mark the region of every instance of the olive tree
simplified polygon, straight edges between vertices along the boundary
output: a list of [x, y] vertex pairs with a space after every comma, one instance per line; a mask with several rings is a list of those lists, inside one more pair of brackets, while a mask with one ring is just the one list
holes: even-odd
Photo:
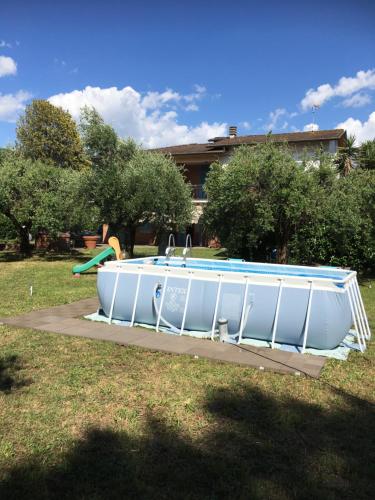
[[183, 227], [191, 222], [192, 206], [190, 187], [185, 183], [182, 173], [170, 157], [166, 157], [160, 154], [141, 150], [131, 139], [125, 141], [120, 138], [112, 127], [106, 123], [94, 108], [82, 108], [79, 128], [85, 151], [91, 162], [92, 169], [84, 174], [85, 180], [83, 194], [97, 207], [101, 223], [109, 223], [111, 232], [121, 236], [125, 231], [125, 238], [122, 242], [128, 255], [133, 256], [136, 228], [147, 223], [152, 224], [160, 238], [164, 232]]
[[312, 201], [314, 190], [313, 178], [306, 171], [304, 165], [296, 162], [286, 146], [279, 146], [270, 141], [263, 144], [239, 147], [226, 165], [216, 163], [211, 166], [205, 186], [209, 200], [204, 213], [204, 223], [209, 234], [217, 235], [230, 253], [248, 259], [259, 259], [264, 260], [273, 248], [277, 248], [277, 259], [279, 263], [287, 263], [290, 244], [295, 234], [310, 218], [315, 209], [315, 205]]
[[17, 146], [24, 156], [33, 160], [40, 160], [44, 162], [51, 163], [59, 167], [67, 168], [80, 169], [88, 165], [88, 161], [83, 149], [76, 125], [73, 119], [69, 113], [45, 100], [33, 100], [26, 108], [25, 112], [20, 118], [17, 125]]
[[129, 159], [136, 150], [136, 145], [132, 140], [124, 141], [119, 138], [115, 130], [108, 124], [106, 124], [98, 112], [93, 108], [86, 106], [81, 109], [79, 126], [82, 142], [86, 153], [91, 162], [92, 168], [103, 168], [110, 167], [113, 162], [121, 160], [125, 161]]
[[191, 222], [192, 208], [191, 191], [189, 186], [185, 182], [181, 172], [172, 159], [158, 153], [144, 151], [138, 148], [128, 161], [120, 160], [114, 162], [104, 168], [93, 169], [88, 176], [89, 196], [98, 208], [103, 222], [108, 222], [117, 230], [124, 226], [126, 233], [125, 247], [129, 257], [133, 256], [136, 229], [143, 224], [149, 223], [154, 226], [158, 234], [184, 227]]
[[60, 231], [66, 230], [79, 223], [89, 216], [92, 207], [85, 204], [84, 200], [79, 194], [82, 173], [72, 169], [62, 169], [53, 165], [27, 159], [17, 153], [7, 155], [6, 159], [0, 163], [0, 213], [12, 223], [18, 235], [22, 252], [28, 254], [31, 250], [29, 239], [29, 234], [35, 235], [41, 230], [46, 230], [52, 237]]

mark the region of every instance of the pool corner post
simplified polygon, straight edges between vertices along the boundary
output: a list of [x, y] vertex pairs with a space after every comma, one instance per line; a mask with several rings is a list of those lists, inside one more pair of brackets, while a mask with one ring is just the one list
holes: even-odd
[[366, 340], [370, 340], [371, 338], [371, 331], [369, 325], [368, 320], [365, 309], [361, 293], [359, 286], [358, 280], [356, 275], [353, 281], [354, 283], [354, 289], [357, 295], [357, 296], [359, 303], [359, 310], [362, 316], [363, 323], [364, 327], [364, 332]]
[[356, 305], [354, 298], [354, 292], [352, 292], [352, 278], [348, 283], [348, 289], [347, 287], [350, 309], [351, 309], [352, 319], [355, 329], [357, 337], [359, 347], [361, 352], [364, 352], [366, 349], [366, 343], [363, 334], [360, 330], [357, 319], [358, 317], [358, 313]]

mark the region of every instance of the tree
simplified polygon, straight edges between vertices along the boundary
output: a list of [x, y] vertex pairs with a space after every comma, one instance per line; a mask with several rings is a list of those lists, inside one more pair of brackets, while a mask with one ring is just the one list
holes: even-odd
[[106, 124], [100, 115], [95, 109], [85, 106], [81, 111], [79, 127], [86, 154], [89, 157], [94, 168], [102, 168], [110, 166], [116, 161], [120, 160], [127, 161], [135, 151], [137, 145], [132, 141], [124, 141], [119, 138], [115, 131], [110, 125]]
[[290, 244], [290, 259], [293, 263], [312, 265], [318, 263], [330, 263], [327, 260], [327, 247], [330, 243], [327, 220], [328, 215], [332, 209], [332, 193], [335, 191], [338, 180], [336, 163], [331, 155], [321, 150], [317, 152], [314, 158], [303, 162], [303, 167], [307, 177], [308, 175], [312, 184], [310, 195], [311, 210], [310, 215], [299, 228], [294, 235]]
[[17, 144], [19, 149], [24, 156], [33, 160], [39, 160], [45, 162], [50, 162], [59, 167], [77, 169], [81, 169], [88, 165], [87, 159], [84, 153], [80, 138], [74, 121], [69, 113], [61, 108], [54, 106], [46, 100], [34, 100], [26, 108], [25, 113], [20, 117], [17, 127]]
[[295, 234], [311, 216], [317, 205], [312, 202], [315, 184], [312, 176], [306, 172], [303, 165], [297, 164], [286, 146], [280, 147], [269, 141], [267, 143], [254, 146], [239, 147], [227, 165], [216, 163], [211, 166], [205, 186], [209, 200], [204, 213], [204, 223], [209, 233], [218, 236], [223, 244], [232, 254], [248, 259], [263, 259], [272, 252], [273, 247], [277, 249], [277, 259], [279, 263], [287, 263], [290, 244]]
[[347, 139], [346, 145], [339, 148], [336, 159], [336, 164], [340, 175], [345, 176], [349, 175], [357, 158], [358, 154], [358, 147], [356, 147], [356, 138], [354, 135], [350, 135]]
[[153, 225], [160, 237], [163, 233], [191, 223], [192, 204], [190, 188], [184, 181], [181, 171], [171, 159], [159, 154], [140, 150], [132, 140], [124, 141], [118, 137], [114, 129], [106, 123], [94, 108], [82, 108], [79, 128], [86, 153], [90, 159], [93, 168], [86, 176], [84, 192], [99, 210], [101, 222], [110, 223], [111, 232], [120, 235], [124, 229], [126, 233], [124, 245], [127, 253], [132, 258], [137, 227], [149, 223]]
[[325, 259], [335, 265], [346, 266], [358, 269], [369, 267], [375, 268], [375, 172], [369, 172], [358, 170], [354, 171], [345, 179], [339, 180], [328, 201], [327, 222], [327, 239], [330, 243], [330, 252]]
[[364, 169], [375, 170], [375, 139], [364, 142], [360, 145], [358, 156], [359, 166]]
[[[137, 149], [127, 162], [120, 158], [104, 168], [94, 169], [87, 176], [88, 187], [87, 192], [98, 208], [103, 222], [108, 222], [117, 231], [123, 226], [126, 230], [126, 250], [129, 256], [133, 256], [136, 228], [144, 224], [149, 223], [153, 225], [159, 234], [186, 226], [191, 220], [192, 209], [191, 192], [190, 188], [185, 182], [181, 172], [172, 159], [160, 154], [144, 151]], [[133, 149], [134, 143], [130, 143], [129, 148]]]
[[35, 236], [41, 230], [47, 230], [50, 236], [54, 236], [60, 231], [67, 230], [87, 219], [92, 209], [87, 205], [79, 194], [82, 173], [72, 169], [64, 169], [51, 165], [25, 158], [18, 153], [14, 153], [6, 158], [0, 165], [0, 213], [7, 217], [12, 223], [18, 234], [22, 253], [30, 254], [31, 250], [29, 239], [29, 233]]

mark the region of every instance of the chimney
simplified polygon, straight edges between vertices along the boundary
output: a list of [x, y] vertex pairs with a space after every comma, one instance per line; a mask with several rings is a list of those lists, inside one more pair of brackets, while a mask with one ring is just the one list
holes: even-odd
[[237, 135], [237, 126], [230, 126], [229, 129], [229, 137], [232, 138], [236, 137]]

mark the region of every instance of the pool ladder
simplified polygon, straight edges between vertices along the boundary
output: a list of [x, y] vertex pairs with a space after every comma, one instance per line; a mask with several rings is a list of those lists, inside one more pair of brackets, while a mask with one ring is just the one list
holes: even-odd
[[169, 260], [171, 256], [172, 257], [174, 256], [176, 249], [175, 242], [175, 238], [173, 233], [172, 232], [169, 236], [168, 247], [167, 247], [165, 252], [166, 260]]
[[[185, 247], [182, 252], [182, 256], [184, 261], [184, 267], [186, 267], [186, 264], [187, 258], [192, 256], [192, 239], [190, 234], [187, 234], [186, 239]], [[175, 255], [176, 248], [175, 243], [175, 238], [173, 233], [172, 232], [169, 236], [168, 245], [165, 252], [166, 260], [168, 260]]]
[[187, 234], [186, 240], [185, 247], [183, 250], [182, 254], [184, 261], [184, 266], [186, 267], [187, 256], [188, 257], [192, 257], [192, 242], [191, 235], [189, 234]]

